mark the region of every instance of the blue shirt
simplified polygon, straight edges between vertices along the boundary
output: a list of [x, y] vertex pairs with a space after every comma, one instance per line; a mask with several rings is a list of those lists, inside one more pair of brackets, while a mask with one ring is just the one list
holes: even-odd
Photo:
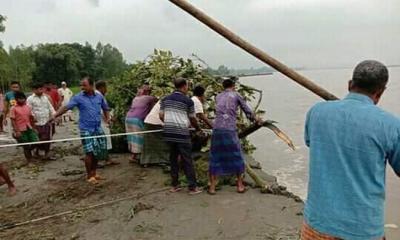
[[190, 118], [195, 118], [194, 102], [188, 97], [182, 93], [177, 91], [172, 94], [168, 96], [161, 100], [160, 108], [160, 112], [164, 114], [164, 137], [166, 141], [170, 142], [187, 143], [191, 143], [191, 139], [189, 130], [190, 122]]
[[320, 232], [344, 239], [360, 240], [380, 239], [384, 234], [385, 169], [388, 162], [396, 173], [400, 174], [400, 119], [375, 106], [370, 98], [361, 94], [351, 93], [343, 100], [318, 103], [308, 112], [305, 129], [305, 140], [310, 149], [309, 181], [308, 196], [304, 212], [305, 220], [311, 227]]
[[71, 110], [76, 107], [79, 109], [79, 126], [80, 130], [88, 131], [92, 132], [96, 131], [101, 128], [102, 110], [108, 113], [109, 108], [107, 103], [105, 99], [101, 94], [95, 93], [93, 95], [89, 95], [81, 91], [80, 93], [71, 98], [71, 99], [67, 105], [67, 109]]
[[11, 106], [9, 107], [15, 106], [17, 104], [16, 101], [15, 97], [15, 93], [14, 91], [10, 91], [5, 94], [5, 98], [6, 102]]

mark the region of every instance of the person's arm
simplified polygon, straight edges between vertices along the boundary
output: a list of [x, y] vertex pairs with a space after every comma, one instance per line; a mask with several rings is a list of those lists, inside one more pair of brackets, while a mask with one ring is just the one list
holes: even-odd
[[213, 128], [213, 124], [212, 123], [207, 117], [204, 113], [197, 113], [196, 115], [198, 119], [199, 119], [206, 124], [209, 128]]
[[311, 110], [309, 110], [306, 116], [306, 119], [304, 133], [304, 140], [307, 147], [310, 147], [310, 143], [309, 128], [309, 121], [311, 113]]
[[15, 113], [14, 109], [11, 109], [10, 112], [10, 116], [11, 124], [13, 128], [15, 134], [15, 138], [17, 138], [17, 139], [21, 136], [21, 132], [18, 129], [17, 125], [15, 121]]
[[161, 100], [160, 104], [159, 117], [162, 122], [164, 122], [165, 114], [164, 109], [165, 111], [165, 105], [163, 100]]
[[7, 125], [7, 117], [9, 113], [10, 107], [9, 103], [6, 98], [4, 101], [4, 112], [3, 123], [2, 123], [4, 126]]
[[56, 113], [56, 112], [53, 106], [49, 100], [48, 101], [48, 97], [46, 103], [48, 107], [48, 108], [50, 111], [51, 116], [55, 115]]
[[197, 132], [198, 131], [201, 131], [201, 129], [198, 123], [195, 112], [194, 104], [193, 100], [190, 99], [190, 101], [188, 111], [188, 116], [191, 123], [191, 126], [195, 128]]
[[[75, 97], [72, 97], [70, 101], [67, 105], [62, 107], [58, 109], [51, 119], [50, 121], [54, 121], [57, 118], [61, 116], [67, 112], [69, 110], [71, 110], [79, 105], [78, 97], [74, 96]], [[50, 103], [53, 103], [50, 101], [49, 99]]]
[[254, 113], [247, 103], [239, 93], [237, 93], [237, 94], [239, 105], [242, 110], [245, 114], [248, 119], [252, 122], [256, 122], [258, 124], [262, 124], [262, 120], [261, 118], [257, 118], [256, 114]]
[[400, 130], [398, 130], [399, 134], [397, 138], [398, 139], [394, 139], [394, 144], [392, 152], [388, 155], [388, 161], [391, 166], [399, 178], [400, 176]]
[[110, 124], [111, 119], [110, 118], [110, 108], [104, 96], [103, 98], [102, 96], [101, 107], [103, 111], [104, 119], [107, 124]]

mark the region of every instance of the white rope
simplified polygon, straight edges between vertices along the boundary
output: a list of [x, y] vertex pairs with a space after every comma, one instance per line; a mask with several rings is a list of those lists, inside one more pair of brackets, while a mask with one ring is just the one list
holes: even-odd
[[152, 130], [136, 132], [124, 133], [113, 134], [85, 137], [80, 137], [61, 139], [57, 139], [45, 141], [41, 141], [26, 143], [20, 143], [10, 144], [0, 145], [0, 148], [14, 147], [32, 145], [36, 145], [50, 143], [64, 142], [91, 139], [101, 138], [108, 137], [114, 137], [121, 136], [134, 135], [152, 133], [162, 132], [163, 130], [161, 129], [159, 130]]

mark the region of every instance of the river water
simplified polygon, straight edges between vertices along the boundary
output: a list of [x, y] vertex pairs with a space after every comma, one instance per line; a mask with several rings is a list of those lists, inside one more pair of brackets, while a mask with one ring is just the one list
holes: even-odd
[[[309, 108], [314, 104], [323, 100], [312, 93], [279, 73], [275, 73], [272, 75], [241, 78], [242, 84], [247, 84], [263, 91], [263, 96], [261, 108], [267, 111], [265, 118], [272, 119], [278, 121], [278, 126], [291, 137], [297, 147], [296, 151], [291, 150], [269, 130], [265, 130], [259, 131], [252, 135], [250, 139], [255, 145], [257, 149], [254, 155], [257, 160], [261, 162], [263, 169], [267, 172], [277, 176], [279, 183], [288, 187], [288, 189], [304, 199], [306, 198], [307, 191], [308, 171], [308, 150], [303, 141], [305, 115]], [[347, 94], [347, 82], [351, 77], [352, 69], [332, 69], [330, 70], [318, 70], [302, 71], [301, 73], [314, 81], [319, 85], [341, 98]], [[387, 200], [386, 223], [400, 226], [400, 179], [395, 175], [390, 167], [388, 167], [387, 176]], [[388, 111], [400, 116], [400, 68], [390, 68], [390, 77], [388, 87], [379, 105], [379, 106]], [[389, 239], [400, 239], [400, 229], [388, 228], [386, 229]]]

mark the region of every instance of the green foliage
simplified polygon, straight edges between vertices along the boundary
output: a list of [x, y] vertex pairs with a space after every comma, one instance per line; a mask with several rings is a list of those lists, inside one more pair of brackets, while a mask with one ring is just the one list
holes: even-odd
[[[32, 81], [43, 82], [49, 81], [58, 84], [64, 81], [72, 86], [76, 85], [81, 77], [87, 75], [91, 76], [95, 79], [108, 79], [121, 74], [126, 70], [128, 65], [126, 64], [120, 51], [109, 44], [103, 45], [98, 43], [95, 50], [89, 43], [82, 44], [76, 43], [50, 44], [46, 43], [27, 47], [23, 45], [14, 47], [10, 47], [8, 52], [0, 47], [0, 80], [1, 87], [6, 88], [9, 82], [13, 80], [17, 80], [21, 82], [22, 86], [28, 86]], [[0, 14], [0, 27], [2, 17]]]
[[[128, 70], [118, 77], [113, 78], [110, 82], [109, 87], [110, 89], [107, 98], [112, 105], [117, 122], [114, 125], [112, 131], [118, 133], [124, 131], [124, 122], [125, 116], [130, 106], [132, 100], [136, 95], [138, 88], [145, 83], [149, 83], [153, 90], [152, 94], [160, 99], [174, 91], [173, 80], [178, 77], [184, 77], [190, 80], [190, 84], [191, 88], [196, 85], [201, 85], [206, 88], [207, 103], [205, 108], [210, 118], [215, 117], [215, 96], [223, 90], [220, 80], [213, 76], [200, 65], [195, 63], [192, 59], [186, 59], [174, 56], [170, 51], [155, 50], [153, 54], [148, 57], [145, 61], [139, 61], [132, 65], [130, 70]], [[237, 88], [238, 92], [247, 100], [252, 100], [256, 98], [256, 90], [250, 87], [240, 84]], [[246, 127], [249, 123], [241, 113], [238, 118], [238, 125], [239, 129]], [[247, 153], [255, 149], [249, 142], [244, 140], [244, 149]]]
[[18, 79], [22, 86], [26, 86], [30, 84], [32, 80], [32, 75], [35, 71], [36, 67], [36, 64], [34, 60], [34, 51], [33, 47], [26, 47], [21, 45], [14, 48], [10, 46], [9, 53], [9, 63], [11, 70], [10, 75], [12, 79]]

